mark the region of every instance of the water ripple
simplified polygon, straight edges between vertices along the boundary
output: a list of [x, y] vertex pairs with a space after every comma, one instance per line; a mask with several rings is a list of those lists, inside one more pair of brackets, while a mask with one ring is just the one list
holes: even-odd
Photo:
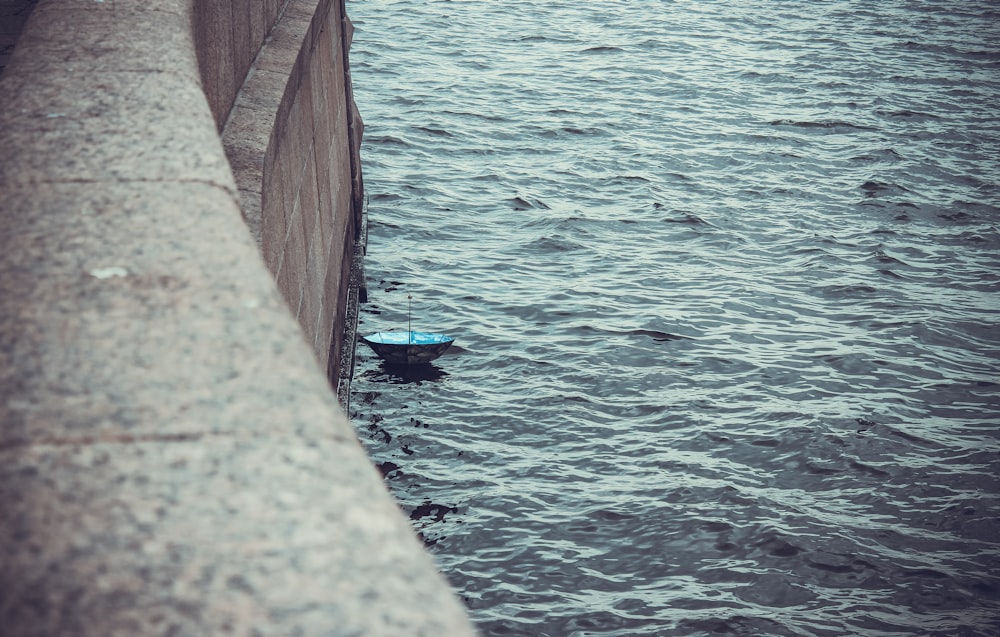
[[353, 86], [367, 125], [362, 157], [369, 196], [369, 304], [362, 309], [362, 331], [397, 329], [407, 322], [407, 295], [413, 295], [413, 327], [446, 331], [459, 339], [449, 353], [424, 370], [393, 371], [359, 347], [351, 417], [390, 488], [486, 635], [992, 635], [1000, 633], [1000, 373], [1000, 128], [994, 106], [1000, 99], [1000, 13], [989, 3], [754, 2], [580, 3], [563, 0], [455, 1], [351, 0]]

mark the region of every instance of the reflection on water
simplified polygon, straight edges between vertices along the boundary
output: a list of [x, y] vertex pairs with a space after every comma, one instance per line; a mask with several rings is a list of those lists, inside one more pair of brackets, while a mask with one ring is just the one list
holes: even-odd
[[395, 364], [382, 361], [377, 369], [364, 371], [362, 376], [376, 383], [400, 384], [430, 382], [438, 381], [449, 374], [435, 363], [430, 363], [415, 365]]

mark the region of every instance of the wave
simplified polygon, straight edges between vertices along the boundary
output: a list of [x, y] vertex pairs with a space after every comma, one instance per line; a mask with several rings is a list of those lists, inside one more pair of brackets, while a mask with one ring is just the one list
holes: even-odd
[[818, 129], [833, 130], [842, 129], [864, 131], [878, 131], [876, 127], [843, 121], [804, 121], [783, 119], [769, 121], [770, 126], [799, 128], [810, 129]]

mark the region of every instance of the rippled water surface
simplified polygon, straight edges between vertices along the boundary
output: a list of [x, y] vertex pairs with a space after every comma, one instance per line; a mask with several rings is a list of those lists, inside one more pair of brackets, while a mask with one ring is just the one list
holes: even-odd
[[389, 369], [360, 344], [350, 407], [359, 435], [484, 635], [1000, 635], [1000, 231], [1000, 13], [991, 2], [768, 1], [350, 0], [347, 7], [357, 27], [352, 54], [354, 90], [367, 125], [362, 157], [369, 199], [368, 304], [362, 308], [361, 332], [406, 329], [408, 296], [413, 296], [413, 327], [457, 337], [452, 351], [422, 371]]

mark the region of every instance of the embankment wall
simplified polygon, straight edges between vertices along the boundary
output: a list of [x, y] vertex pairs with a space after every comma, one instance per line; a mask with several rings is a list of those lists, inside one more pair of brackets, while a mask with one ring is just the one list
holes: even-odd
[[472, 635], [466, 616], [382, 484], [329, 388], [331, 333], [343, 311], [344, 265], [358, 227], [360, 174], [345, 55], [349, 32], [341, 3], [335, 1], [217, 0], [41, 0], [25, 25], [0, 82], [0, 403], [0, 626], [5, 636], [278, 634], [333, 635]]
[[345, 319], [353, 249], [360, 232], [363, 194], [359, 152], [363, 125], [355, 107], [349, 71], [348, 54], [353, 30], [341, 0], [290, 0], [281, 6], [274, 0], [237, 0], [231, 3], [207, 2], [195, 3], [194, 30], [202, 82], [236, 180], [244, 217], [281, 292], [335, 386], [339, 379]]

